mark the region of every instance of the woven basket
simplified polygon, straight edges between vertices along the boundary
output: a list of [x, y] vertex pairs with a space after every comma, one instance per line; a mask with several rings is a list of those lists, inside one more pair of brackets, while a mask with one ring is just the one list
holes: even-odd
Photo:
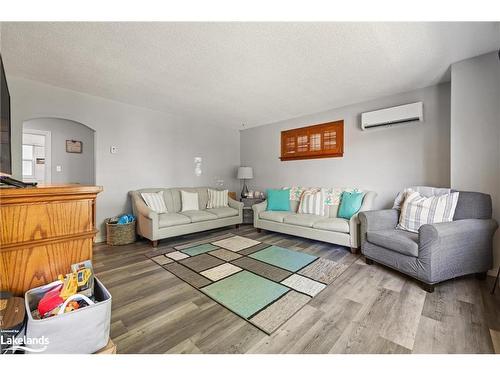
[[132, 243], [136, 241], [136, 221], [131, 222], [126, 224], [110, 224], [109, 221], [111, 219], [106, 219], [105, 224], [106, 222], [107, 240], [107, 244], [113, 246], [120, 245], [124, 245]]

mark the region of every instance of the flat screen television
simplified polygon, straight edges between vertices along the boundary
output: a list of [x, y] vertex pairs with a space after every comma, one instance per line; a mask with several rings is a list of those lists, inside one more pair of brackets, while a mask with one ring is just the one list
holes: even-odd
[[0, 54], [0, 62], [1, 66], [0, 73], [0, 96], [1, 114], [0, 157], [0, 174], [7, 175], [12, 175], [11, 144], [11, 127], [10, 104], [10, 97], [4, 68], [2, 59]]

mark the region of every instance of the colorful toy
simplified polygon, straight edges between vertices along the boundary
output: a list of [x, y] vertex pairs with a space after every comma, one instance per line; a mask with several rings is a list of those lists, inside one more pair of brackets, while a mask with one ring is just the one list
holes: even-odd
[[63, 298], [61, 298], [60, 293], [64, 285], [61, 284], [48, 291], [41, 299], [38, 304], [38, 310], [40, 317], [44, 317], [57, 308], [63, 304], [64, 302]]

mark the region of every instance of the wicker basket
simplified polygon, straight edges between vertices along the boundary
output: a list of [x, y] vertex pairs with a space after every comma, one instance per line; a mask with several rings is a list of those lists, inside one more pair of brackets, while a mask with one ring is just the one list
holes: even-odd
[[136, 241], [136, 221], [131, 222], [126, 224], [110, 224], [109, 221], [111, 219], [106, 219], [105, 224], [106, 222], [107, 240], [107, 244], [113, 246], [120, 245], [124, 245], [132, 243]]

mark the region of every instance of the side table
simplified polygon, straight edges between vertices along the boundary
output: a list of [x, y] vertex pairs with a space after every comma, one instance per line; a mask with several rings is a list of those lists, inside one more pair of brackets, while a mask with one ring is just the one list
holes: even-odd
[[253, 224], [253, 212], [252, 205], [260, 203], [262, 202], [266, 199], [258, 198], [241, 198], [240, 201], [244, 203], [243, 212], [243, 224]]

